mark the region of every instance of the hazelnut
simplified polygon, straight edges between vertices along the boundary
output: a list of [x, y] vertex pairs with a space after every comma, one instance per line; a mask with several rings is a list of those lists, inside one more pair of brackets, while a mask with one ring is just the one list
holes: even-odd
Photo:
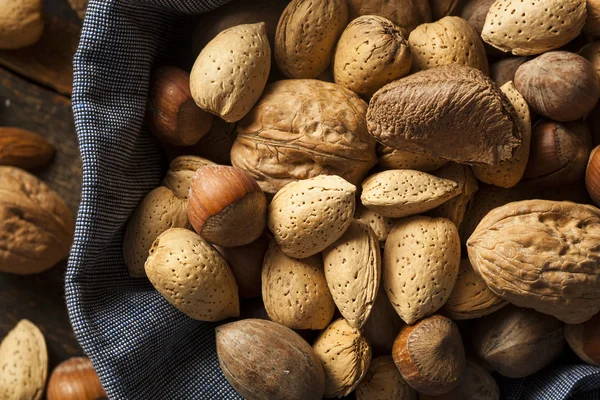
[[458, 327], [448, 318], [438, 315], [434, 315], [418, 322], [414, 325], [406, 325], [400, 332], [394, 343], [392, 353], [394, 361], [402, 376], [409, 385], [420, 393], [432, 396], [438, 396], [449, 392], [457, 386], [465, 370], [465, 352]]
[[495, 313], [481, 318], [477, 320], [473, 329], [473, 345], [477, 355], [493, 366], [496, 371], [502, 375], [511, 378], [522, 378], [537, 372], [549, 364], [562, 352], [565, 342], [563, 335], [563, 323], [552, 316], [540, 313], [531, 309], [520, 308], [510, 305]]
[[258, 183], [251, 178], [246, 172], [233, 167], [216, 165], [203, 167], [197, 170], [193, 178], [188, 199], [188, 212], [190, 223], [199, 234], [208, 241], [216, 245], [226, 247], [233, 247], [246, 245], [257, 239], [265, 229], [267, 204], [266, 198]]
[[582, 121], [576, 121], [561, 124], [553, 121], [541, 120], [533, 126], [531, 142], [530, 156], [524, 175], [524, 179], [539, 186], [552, 187], [567, 185], [582, 180], [585, 173], [585, 169], [592, 146], [590, 130], [586, 123]]
[[600, 205], [600, 152], [597, 152], [600, 146], [596, 146], [592, 151], [590, 155], [585, 174], [585, 182], [588, 193], [591, 198], [596, 204]]
[[146, 119], [149, 130], [160, 140], [166, 143], [181, 146], [189, 146], [196, 143], [210, 130], [214, 116], [200, 109], [195, 103], [191, 95], [189, 74], [185, 71], [171, 66], [165, 66], [156, 70], [151, 79]]
[[582, 118], [592, 110], [597, 103], [600, 96], [600, 81], [591, 63], [583, 57], [574, 53], [562, 51], [551, 51], [521, 65], [515, 73], [514, 83], [517, 89], [523, 96], [527, 102], [538, 114], [557, 121], [572, 121]]
[[573, 351], [586, 363], [596, 366], [600, 366], [600, 314], [597, 314], [589, 320], [583, 323], [575, 325], [566, 324], [565, 327], [564, 332], [567, 342]]
[[87, 357], [73, 357], [63, 362], [56, 367], [50, 377], [47, 389], [47, 400], [99, 400], [108, 398], [95, 371], [91, 362]]

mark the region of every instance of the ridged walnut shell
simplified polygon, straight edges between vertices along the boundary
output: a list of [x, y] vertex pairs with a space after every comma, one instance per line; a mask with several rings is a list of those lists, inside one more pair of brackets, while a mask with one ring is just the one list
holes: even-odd
[[442, 158], [459, 163], [496, 165], [502, 161], [512, 158], [515, 151], [521, 143], [521, 133], [517, 113], [509, 100], [490, 79], [477, 69], [456, 64], [452, 64], [419, 72], [385, 86], [374, 95], [370, 102], [367, 114], [368, 130], [380, 142], [390, 147], [422, 154], [434, 158]]
[[274, 193], [290, 182], [320, 175], [338, 175], [356, 185], [360, 182], [377, 161], [375, 150], [376, 140], [368, 133], [365, 117], [367, 104], [354, 93], [336, 84], [312, 80], [284, 80], [268, 85], [261, 99], [253, 109], [237, 126], [238, 135], [231, 151], [232, 165], [247, 171], [260, 185], [265, 192]]
[[68, 255], [72, 243], [74, 232], [74, 223], [71, 212], [63, 200], [44, 183], [34, 176], [20, 169], [14, 167], [0, 166], [0, 272], [5, 272], [22, 275], [36, 274], [44, 271], [52, 267]]
[[600, 311], [600, 275], [598, 268], [600, 253], [597, 249], [600, 238], [600, 210], [592, 206], [574, 203], [543, 200], [527, 200], [508, 204], [492, 211], [482, 220], [467, 242], [469, 258], [474, 268], [494, 293], [518, 306], [532, 308], [572, 324], [584, 322]]

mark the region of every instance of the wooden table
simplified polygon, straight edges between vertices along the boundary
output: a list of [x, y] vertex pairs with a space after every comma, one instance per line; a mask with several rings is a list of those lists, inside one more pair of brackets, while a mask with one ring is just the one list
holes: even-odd
[[[45, 29], [42, 39], [36, 44], [28, 48], [14, 51], [0, 51], [0, 126], [12, 126], [27, 129], [44, 136], [55, 146], [57, 153], [53, 164], [38, 175], [66, 201], [75, 217], [79, 205], [81, 186], [81, 162], [74, 126], [70, 98], [72, 83], [72, 58], [76, 49], [81, 23], [78, 17], [70, 8], [66, 0], [44, 0]], [[50, 368], [69, 357], [83, 354], [71, 329], [66, 309], [63, 286], [66, 260], [45, 273], [32, 276], [18, 276], [0, 273], [0, 301], [4, 312], [0, 314], [0, 340], [22, 319], [26, 318], [38, 325], [45, 335], [49, 353]]]

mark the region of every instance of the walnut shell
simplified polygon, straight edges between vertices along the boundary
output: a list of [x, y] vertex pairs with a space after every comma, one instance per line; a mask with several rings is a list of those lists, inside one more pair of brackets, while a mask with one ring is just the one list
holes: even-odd
[[367, 131], [365, 116], [367, 104], [354, 93], [336, 84], [312, 80], [284, 80], [268, 85], [262, 98], [248, 115], [237, 126], [238, 135], [231, 151], [232, 165], [247, 171], [260, 185], [265, 192], [274, 193], [290, 182], [320, 175], [338, 175], [356, 185], [360, 183], [366, 174], [376, 164], [375, 140]]
[[417, 393], [405, 382], [397, 368], [391, 356], [382, 356], [372, 360], [368, 371], [364, 378], [356, 388], [356, 400], [417, 400]]
[[408, 169], [431, 173], [443, 167], [448, 161], [442, 159], [429, 157], [421, 154], [408, 151], [395, 149], [378, 143], [377, 147], [377, 151], [379, 158], [379, 167], [385, 170], [392, 169]]
[[428, 215], [435, 217], [447, 218], [451, 221], [459, 228], [465, 216], [466, 210], [478, 189], [478, 183], [470, 166], [453, 163], [448, 163], [437, 171], [436, 174], [438, 177], [456, 182], [460, 190], [460, 194], [428, 212]]
[[572, 324], [584, 322], [600, 311], [600, 277], [597, 266], [600, 261], [600, 253], [596, 250], [600, 237], [600, 210], [592, 206], [573, 203], [542, 200], [528, 200], [507, 204], [492, 211], [482, 220], [467, 242], [469, 258], [474, 268], [482, 277], [490, 289], [499, 296], [518, 306], [532, 308]]
[[72, 243], [74, 232], [74, 222], [71, 212], [63, 200], [45, 184], [34, 176], [18, 168], [5, 166], [0, 166], [0, 272], [5, 272], [22, 275], [36, 274], [45, 271], [53, 266], [68, 255]]
[[409, 73], [412, 61], [412, 54], [408, 43], [398, 27], [388, 20], [378, 16], [369, 15], [359, 17], [350, 23], [343, 32], [337, 44], [333, 61], [333, 70], [335, 82], [351, 90], [364, 97], [370, 97], [383, 86]]
[[371, 350], [367, 340], [363, 337], [358, 329], [349, 325], [344, 319], [338, 319], [329, 325], [314, 342], [313, 349], [322, 362], [325, 373], [325, 388], [324, 397], [329, 398], [346, 396], [353, 391], [367, 373], [371, 360]]
[[[479, 163], [495, 165], [504, 160], [512, 158], [516, 149], [521, 143], [522, 136], [518, 122], [518, 115], [507, 97], [498, 89], [494, 83], [481, 72], [473, 68], [456, 64], [452, 64], [422, 71], [387, 85], [378, 91], [371, 100], [367, 113], [368, 131], [380, 142], [390, 147], [422, 154], [435, 158], [442, 158], [461, 163]], [[422, 112], [423, 104], [427, 104], [430, 109], [436, 112]]]
[[447, 16], [436, 22], [421, 25], [411, 32], [409, 39], [410, 46], [413, 52], [412, 72], [414, 72], [451, 64], [459, 64], [479, 69], [485, 74], [488, 75], [488, 61], [483, 43], [474, 28], [461, 18], [453, 16]]
[[508, 306], [500, 311], [477, 320], [473, 329], [473, 343], [476, 353], [494, 368], [499, 374], [512, 378], [520, 378], [533, 374], [551, 363], [561, 353], [565, 346], [565, 340], [563, 336], [563, 323], [552, 317], [529, 309], [524, 309], [512, 306]]
[[406, 37], [420, 24], [431, 21], [431, 9], [429, 1], [417, 0], [347, 0], [350, 20], [353, 20], [359, 16], [364, 15], [377, 15], [385, 18], [401, 28]]
[[508, 302], [497, 296], [488, 288], [485, 282], [473, 269], [468, 259], [466, 258], [461, 260], [457, 280], [450, 295], [442, 308], [442, 313], [450, 318], [454, 320], [459, 320], [479, 318], [492, 313], [505, 306]]
[[584, 58], [574, 53], [562, 51], [555, 51], [546, 53], [521, 65], [516, 71], [514, 81], [516, 88], [523, 96], [531, 108], [541, 115], [553, 120], [561, 122], [576, 120], [582, 118], [594, 108], [600, 96], [600, 82], [598, 76], [591, 63]]
[[309, 79], [316, 78], [327, 69], [331, 62], [336, 43], [348, 22], [348, 8], [345, 0], [292, 0], [282, 13], [277, 28], [274, 48], [276, 61], [282, 73], [288, 78], [303, 79]]

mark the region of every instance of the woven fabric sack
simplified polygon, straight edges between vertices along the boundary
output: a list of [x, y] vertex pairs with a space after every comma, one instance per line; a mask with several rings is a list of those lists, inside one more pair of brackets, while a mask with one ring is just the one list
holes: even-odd
[[[74, 77], [73, 108], [83, 164], [83, 190], [75, 237], [66, 278], [66, 295], [70, 318], [80, 344], [93, 363], [111, 400], [240, 399], [220, 371], [215, 349], [214, 324], [198, 322], [187, 317], [168, 304], [147, 280], [129, 278], [122, 256], [122, 243], [127, 220], [143, 196], [159, 184], [167, 167], [157, 142], [143, 126], [150, 72], [154, 66], [179, 55], [178, 49], [188, 44], [195, 15], [225, 4], [229, 0], [90, 0], [77, 53], [74, 60]], [[530, 378], [518, 380], [500, 380], [503, 398], [512, 400], [557, 399], [600, 400], [600, 368], [580, 365], [574, 359], [543, 371]]]

